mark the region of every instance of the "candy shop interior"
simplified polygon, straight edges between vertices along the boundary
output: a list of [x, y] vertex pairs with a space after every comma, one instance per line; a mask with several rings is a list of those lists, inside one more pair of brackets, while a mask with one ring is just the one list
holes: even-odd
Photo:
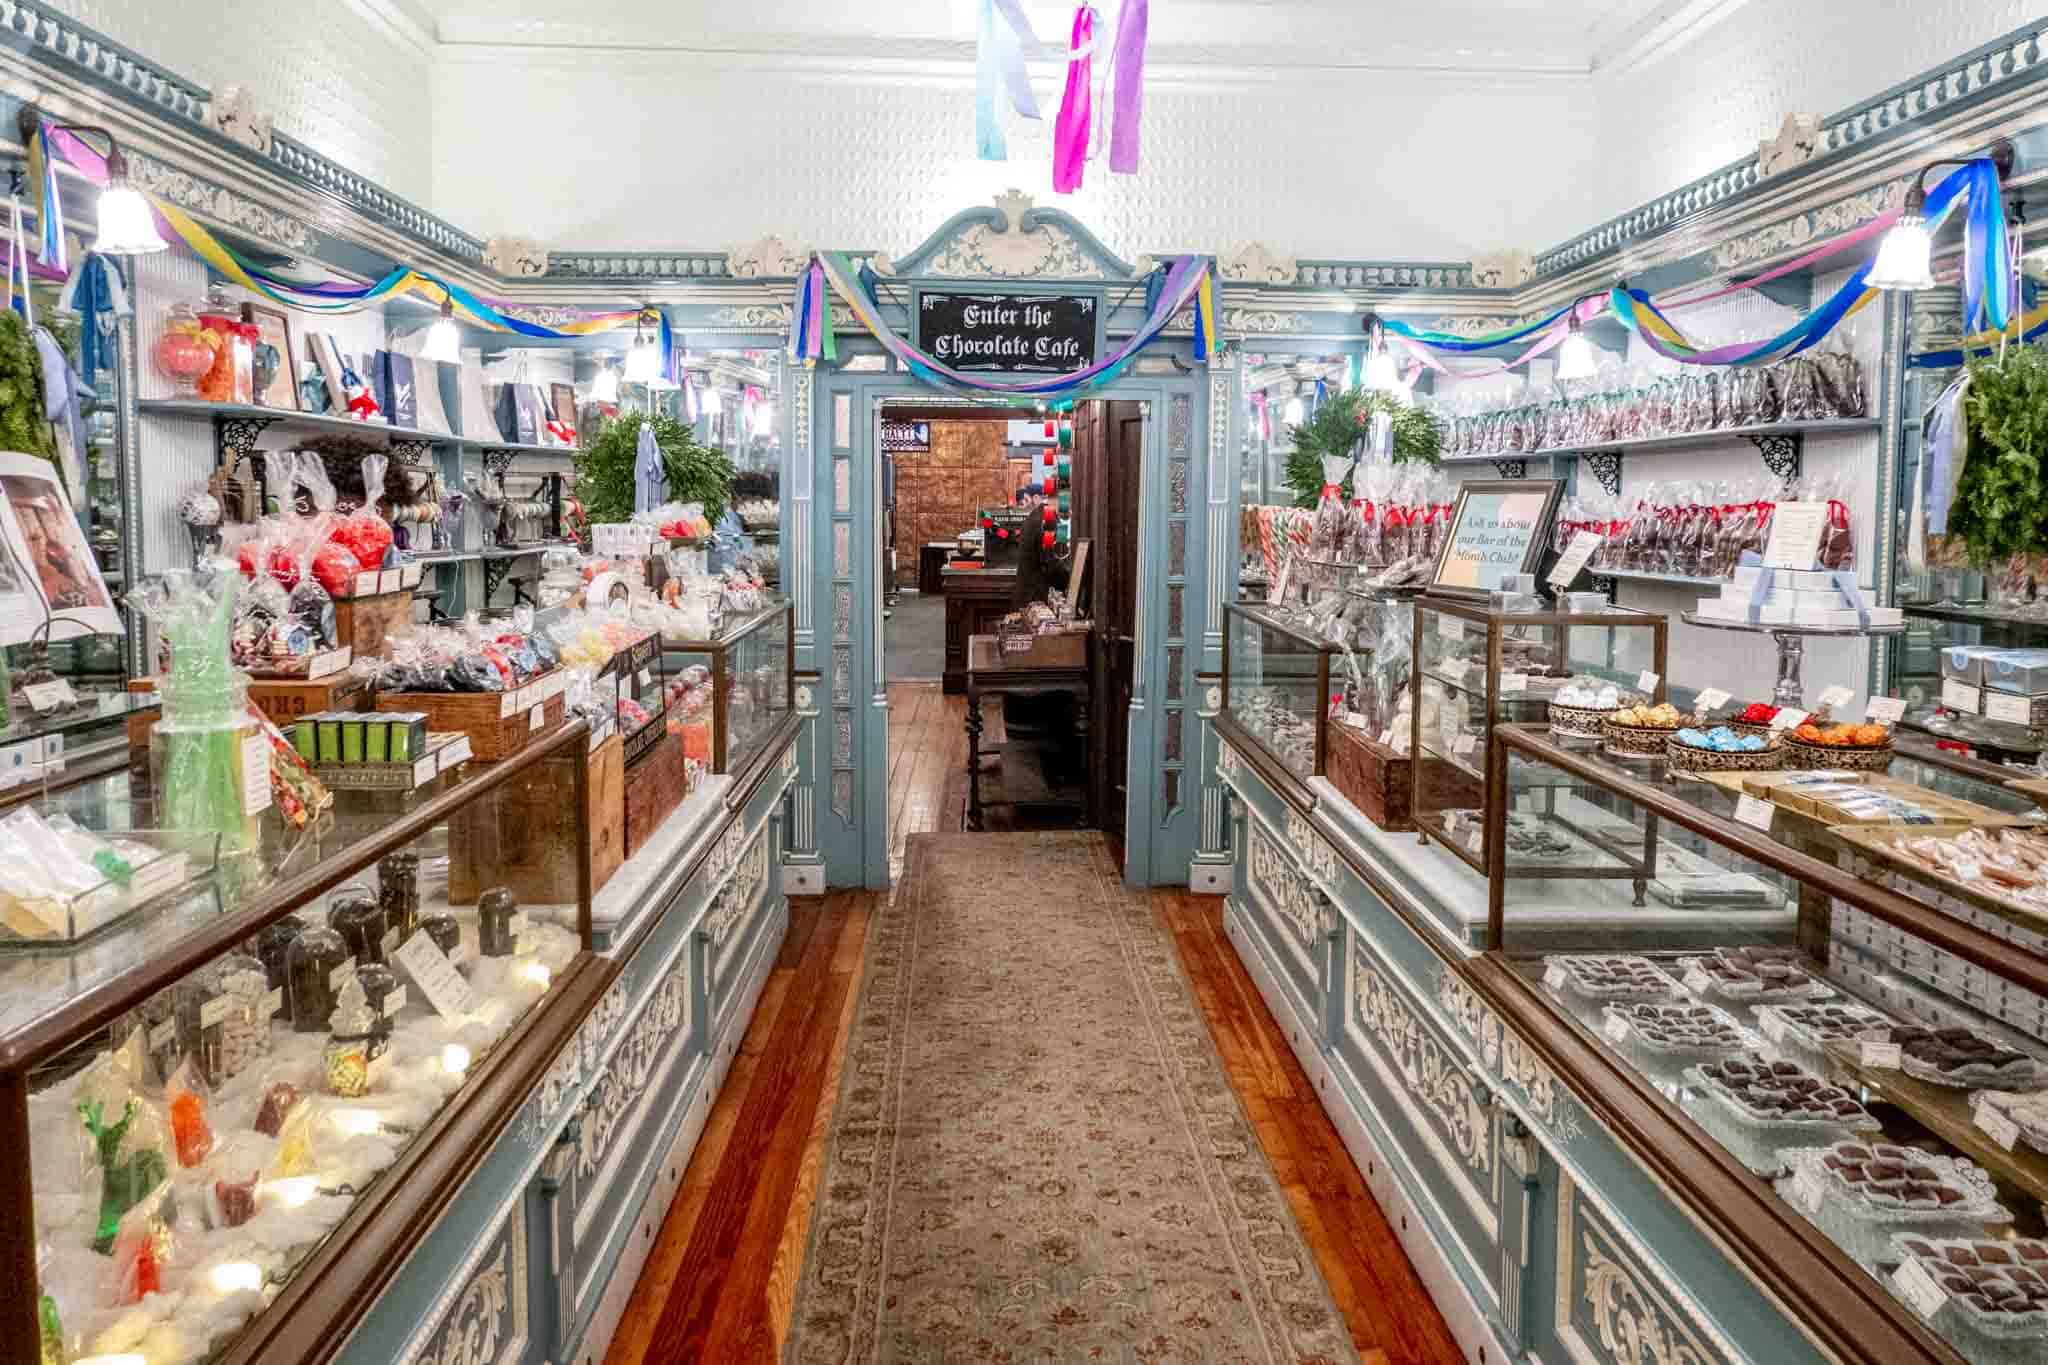
[[2048, 27], [2003, 0], [1932, 18], [1895, 0], [1434, 7], [964, 0], [883, 17], [795, 0], [709, 17], [623, 0], [565, 19], [536, 0], [304, 0], [172, 26], [152, 4], [0, 3], [0, 155], [12, 173], [0, 331], [0, 1281], [0, 1365], [437, 1365], [996, 1358], [1348, 1359], [1561, 1365], [1995, 1365], [2048, 1358], [2048, 247]]

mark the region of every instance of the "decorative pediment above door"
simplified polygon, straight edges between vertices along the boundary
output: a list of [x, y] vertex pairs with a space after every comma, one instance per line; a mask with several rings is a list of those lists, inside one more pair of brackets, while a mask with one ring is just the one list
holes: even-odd
[[878, 272], [905, 277], [974, 278], [1008, 280], [1081, 280], [1124, 281], [1134, 279], [1139, 271], [1104, 247], [1086, 227], [1060, 209], [1035, 207], [1032, 197], [1014, 188], [996, 198], [992, 206], [971, 209], [955, 215], [920, 246], [893, 264], [880, 257], [873, 262]]

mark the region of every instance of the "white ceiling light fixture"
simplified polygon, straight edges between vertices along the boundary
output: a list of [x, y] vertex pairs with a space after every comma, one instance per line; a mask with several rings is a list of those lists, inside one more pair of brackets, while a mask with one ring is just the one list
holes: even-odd
[[127, 160], [110, 130], [96, 125], [63, 124], [44, 120], [33, 105], [24, 105], [16, 118], [22, 145], [26, 148], [40, 129], [61, 130], [83, 140], [86, 134], [102, 138], [106, 141], [105, 163], [107, 180], [98, 200], [98, 225], [93, 249], [106, 254], [134, 256], [164, 251], [169, 248], [159, 233], [149, 203], [130, 181]]
[[1591, 379], [1597, 376], [1598, 370], [1594, 347], [1582, 331], [1577, 312], [1578, 302], [1574, 301], [1570, 310], [1568, 333], [1559, 350], [1555, 377], [1559, 382]]
[[1300, 386], [1298, 382], [1283, 409], [1282, 417], [1284, 422], [1290, 425], [1298, 425], [1304, 421], [1306, 416], [1306, 409]]
[[661, 358], [658, 337], [651, 335], [648, 324], [652, 309], [643, 309], [637, 320], [635, 343], [626, 356], [622, 378], [624, 382], [653, 386], [661, 380]]
[[591, 383], [589, 391], [589, 401], [601, 404], [616, 404], [619, 400], [619, 390], [620, 376], [608, 353], [601, 353], [598, 359], [599, 368]]
[[460, 330], [454, 319], [452, 299], [444, 290], [440, 316], [429, 328], [420, 354], [423, 359], [459, 365], [461, 361], [460, 347], [461, 337]]
[[701, 390], [700, 411], [707, 416], [714, 416], [722, 413], [724, 405], [720, 392], [714, 381], [708, 379]]
[[[1920, 291], [1935, 287], [1932, 269], [1932, 230], [1925, 217], [1925, 180], [1928, 172], [1942, 165], [1966, 166], [1969, 162], [1955, 158], [1938, 159], [1923, 167], [1910, 186], [1897, 222], [1886, 232], [1865, 282], [1868, 287], [1887, 290]], [[2001, 185], [2011, 176], [2017, 152], [2012, 141], [2002, 138], [1995, 140], [1982, 156], [1992, 162]]]
[[1363, 385], [1367, 390], [1393, 394], [1403, 391], [1398, 365], [1388, 346], [1380, 319], [1376, 314], [1367, 314], [1364, 326], [1370, 337], [1369, 349], [1363, 368]]

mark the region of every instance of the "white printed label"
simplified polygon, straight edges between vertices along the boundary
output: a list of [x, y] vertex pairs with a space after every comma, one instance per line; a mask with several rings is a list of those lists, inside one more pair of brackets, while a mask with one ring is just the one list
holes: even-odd
[[643, 668], [638, 671], [637, 678], [638, 687], [644, 690], [652, 685], [652, 678], [651, 669]]
[[376, 594], [381, 576], [375, 571], [364, 571], [353, 575], [352, 596], [368, 596]]
[[431, 781], [439, 774], [439, 759], [437, 755], [430, 754], [415, 761], [412, 767], [412, 780], [415, 787], [422, 786]]
[[403, 571], [396, 569], [383, 571], [379, 577], [379, 592], [387, 594], [399, 591], [403, 584]]
[[382, 1013], [388, 1018], [397, 1016], [405, 1007], [409, 1001], [409, 992], [406, 986], [400, 985], [392, 988], [386, 995], [382, 1004]]
[[1644, 670], [1639, 675], [1637, 682], [1638, 689], [1646, 694], [1653, 694], [1661, 681], [1661, 676], [1654, 671]]
[[1771, 569], [1810, 570], [1814, 568], [1818, 555], [1818, 548], [1826, 525], [1827, 502], [1780, 502], [1773, 513], [1771, 535], [1763, 557], [1763, 565]]
[[1947, 1294], [1934, 1280], [1919, 1260], [1910, 1256], [1893, 1272], [1892, 1282], [1902, 1298], [1923, 1317], [1932, 1318], [1946, 1304]]
[[477, 999], [468, 984], [455, 969], [455, 962], [436, 945], [428, 934], [420, 932], [415, 934], [399, 949], [395, 959], [408, 976], [412, 984], [422, 990], [429, 1003], [442, 1017], [459, 1022], [474, 1013]]
[[1391, 747], [1393, 743], [1394, 731], [1394, 727], [1390, 725], [1386, 729], [1382, 731], [1379, 737], [1379, 742], [1383, 745]]
[[1547, 582], [1554, 587], [1564, 587], [1574, 580], [1604, 540], [1598, 533], [1580, 530], [1574, 537], [1547, 576]]
[[1524, 692], [1527, 687], [1527, 674], [1520, 672], [1505, 672], [1500, 675], [1500, 690], [1503, 694]]
[[1745, 794], [1739, 796], [1735, 812], [1736, 822], [1764, 831], [1769, 831], [1774, 813], [1772, 803], [1764, 799]]
[[1466, 732], [1459, 735], [1454, 743], [1453, 751], [1456, 756], [1466, 757], [1472, 754], [1476, 748], [1477, 736], [1475, 732]]
[[1851, 689], [1838, 685], [1827, 687], [1820, 695], [1818, 704], [1831, 709], [1845, 705], [1853, 696]]
[[537, 732], [542, 728], [545, 722], [545, 704], [534, 704], [528, 714], [530, 732]]
[[284, 995], [282, 988], [268, 990], [263, 998], [262, 1006], [263, 1012], [266, 1017], [275, 1015], [283, 1009]]
[[221, 994], [206, 1001], [200, 1006], [199, 1019], [202, 1028], [209, 1028], [221, 1024], [227, 1017], [233, 1002], [233, 997]]
[[21, 689], [33, 711], [40, 713], [52, 711], [72, 704], [75, 699], [75, 694], [68, 680], [59, 679], [26, 686]]
[[439, 751], [437, 755], [441, 766], [444, 770], [472, 759], [473, 753], [469, 736], [465, 733]]
[[1611, 1043], [1619, 1044], [1625, 1041], [1629, 1032], [1629, 1025], [1626, 1017], [1617, 1013], [1608, 1015], [1603, 1028], [1604, 1035]]
[[1708, 712], [1718, 708], [1726, 703], [1730, 697], [1729, 693], [1720, 689], [1709, 688], [1699, 692], [1696, 703], [1696, 709], [1701, 712]]
[[1687, 990], [1699, 994], [1704, 994], [1711, 990], [1714, 980], [1699, 964], [1695, 963], [1687, 968], [1681, 982]]
[[515, 692], [500, 692], [498, 696], [498, 720], [504, 720], [510, 717], [513, 712], [519, 709], [519, 695]]
[[265, 733], [261, 731], [244, 738], [242, 750], [243, 811], [246, 816], [256, 815], [270, 808], [272, 802], [269, 743]]
[[2024, 726], [2031, 724], [2032, 708], [2032, 697], [1986, 690], [1983, 694], [1983, 713], [1988, 719]]
[[1555, 990], [1564, 988], [1568, 979], [1568, 971], [1562, 964], [1552, 963], [1547, 965], [1543, 979], [1545, 986]]
[[331, 990], [338, 992], [355, 973], [358, 964], [352, 955], [330, 971], [328, 983]]
[[1898, 1070], [1902, 1062], [1902, 1049], [1900, 1044], [1865, 1040], [1859, 1043], [1858, 1054], [1860, 1063], [1864, 1068]]
[[1906, 703], [1903, 699], [1888, 697], [1873, 697], [1868, 700], [1865, 710], [1865, 720], [1879, 723], [1896, 724], [1901, 721], [1906, 709]]
[[1793, 729], [1807, 721], [1810, 713], [1796, 708], [1781, 708], [1773, 717], [1770, 723], [1770, 730], [1783, 731]]
[[1462, 641], [1466, 633], [1466, 622], [1461, 618], [1453, 616], [1438, 616], [1439, 636], [1448, 641]]
[[1942, 686], [1941, 702], [1944, 707], [1974, 715], [1981, 710], [1980, 689], [1955, 679], [1945, 679]]
[[176, 1020], [173, 1018], [164, 1020], [150, 1029], [148, 1036], [148, 1045], [151, 1051], [162, 1051], [171, 1045], [176, 1039]]
[[2019, 1137], [2019, 1126], [2010, 1116], [1988, 1103], [1980, 1103], [1975, 1114], [1975, 1124], [1992, 1142], [2005, 1151], [2012, 1151]]
[[1819, 1168], [1813, 1165], [1800, 1166], [1792, 1180], [1792, 1192], [1793, 1202], [1810, 1213], [1818, 1213], [1825, 1199], [1825, 1184]]

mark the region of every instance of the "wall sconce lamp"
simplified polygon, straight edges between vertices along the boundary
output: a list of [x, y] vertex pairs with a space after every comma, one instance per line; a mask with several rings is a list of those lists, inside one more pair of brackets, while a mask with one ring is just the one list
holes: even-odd
[[74, 125], [45, 121], [33, 106], [24, 105], [16, 121], [24, 148], [30, 145], [40, 130], [62, 130], [80, 138], [97, 137], [106, 140], [105, 156], [108, 179], [101, 192], [98, 206], [99, 218], [94, 249], [106, 254], [139, 255], [167, 250], [167, 245], [157, 230], [148, 202], [129, 180], [127, 160], [110, 130], [96, 125]]
[[[1941, 158], [1923, 166], [1907, 193], [1900, 217], [1884, 238], [1865, 282], [1869, 287], [1890, 290], [1918, 291], [1934, 287], [1931, 268], [1932, 234], [1925, 218], [1925, 179], [1929, 172], [1943, 165], [1961, 166], [1969, 163], [1962, 158]], [[1992, 161], [2001, 184], [2011, 176], [2017, 153], [2012, 140], [2001, 138], [1994, 141], [1984, 155]]]

